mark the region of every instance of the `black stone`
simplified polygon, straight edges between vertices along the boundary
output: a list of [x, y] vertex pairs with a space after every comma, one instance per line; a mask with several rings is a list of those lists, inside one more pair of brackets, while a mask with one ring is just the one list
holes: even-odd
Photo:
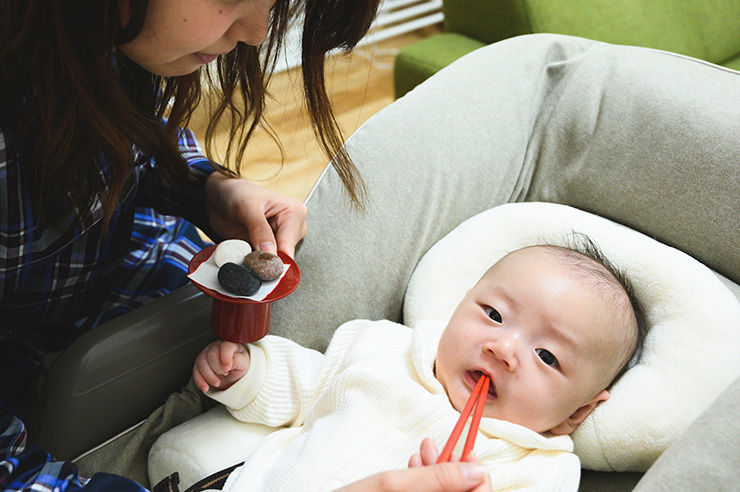
[[234, 294], [242, 296], [250, 296], [257, 292], [262, 283], [259, 277], [251, 270], [244, 266], [233, 263], [227, 262], [220, 267], [218, 273], [218, 279], [220, 283], [225, 289]]

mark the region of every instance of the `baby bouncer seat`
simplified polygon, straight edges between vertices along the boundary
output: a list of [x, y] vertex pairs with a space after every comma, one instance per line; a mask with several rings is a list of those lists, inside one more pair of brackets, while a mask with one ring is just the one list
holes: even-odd
[[[347, 141], [347, 147], [366, 182], [369, 201], [364, 215], [351, 210], [336, 173], [329, 166], [308, 199], [308, 234], [295, 254], [303, 276], [298, 290], [272, 306], [272, 334], [288, 337], [308, 347], [324, 350], [336, 326], [356, 318], [404, 320], [404, 297], [417, 265], [431, 247], [468, 219], [503, 204], [527, 202], [560, 204], [613, 222], [677, 250], [704, 266], [729, 295], [728, 306], [740, 299], [740, 205], [740, 73], [686, 57], [649, 49], [614, 45], [566, 36], [541, 34], [518, 37], [485, 47], [455, 62], [373, 117]], [[740, 382], [730, 372], [722, 375], [722, 389], [698, 399], [687, 394], [686, 407], [695, 416], [674, 435], [656, 438], [649, 459], [631, 460], [626, 446], [606, 447], [605, 456], [581, 456], [585, 469], [582, 490], [722, 490], [738, 484], [740, 419], [734, 410], [740, 402]], [[153, 482], [176, 470], [190, 483], [232, 463], [206, 460], [199, 452], [173, 460], [159, 459], [179, 441], [177, 428], [156, 441], [148, 473]], [[740, 367], [723, 346], [735, 343], [732, 334], [727, 339], [709, 340], [707, 349], [734, 371]], [[105, 446], [89, 462], [107, 463]]]

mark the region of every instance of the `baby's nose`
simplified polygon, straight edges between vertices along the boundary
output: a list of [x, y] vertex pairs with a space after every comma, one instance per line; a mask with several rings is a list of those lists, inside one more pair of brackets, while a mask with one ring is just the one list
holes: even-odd
[[486, 351], [503, 365], [507, 371], [512, 372], [518, 368], [519, 356], [518, 356], [521, 345], [520, 337], [515, 334], [510, 334], [501, 336], [494, 340], [486, 344]]

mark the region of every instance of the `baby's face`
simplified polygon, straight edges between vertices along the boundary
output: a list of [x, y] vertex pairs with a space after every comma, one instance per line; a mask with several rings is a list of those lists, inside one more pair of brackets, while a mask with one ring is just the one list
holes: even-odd
[[436, 376], [444, 387], [454, 407], [461, 411], [481, 375], [488, 374], [491, 382], [483, 416], [514, 422], [538, 432], [552, 431], [603, 390], [604, 375], [618, 365], [610, 351], [617, 342], [613, 307], [590, 281], [575, 273], [558, 258], [543, 248], [526, 248], [512, 253], [503, 259], [468, 292], [455, 311], [440, 341], [436, 362]]

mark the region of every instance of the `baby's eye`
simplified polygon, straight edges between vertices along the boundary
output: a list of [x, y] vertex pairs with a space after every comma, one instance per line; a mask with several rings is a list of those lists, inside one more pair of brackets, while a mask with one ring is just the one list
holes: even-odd
[[485, 309], [487, 316], [497, 323], [501, 323], [502, 322], [502, 318], [499, 312], [495, 309], [491, 307], [486, 306]]
[[536, 349], [536, 353], [545, 364], [556, 367], [558, 363], [557, 359], [552, 353], [545, 349]]

